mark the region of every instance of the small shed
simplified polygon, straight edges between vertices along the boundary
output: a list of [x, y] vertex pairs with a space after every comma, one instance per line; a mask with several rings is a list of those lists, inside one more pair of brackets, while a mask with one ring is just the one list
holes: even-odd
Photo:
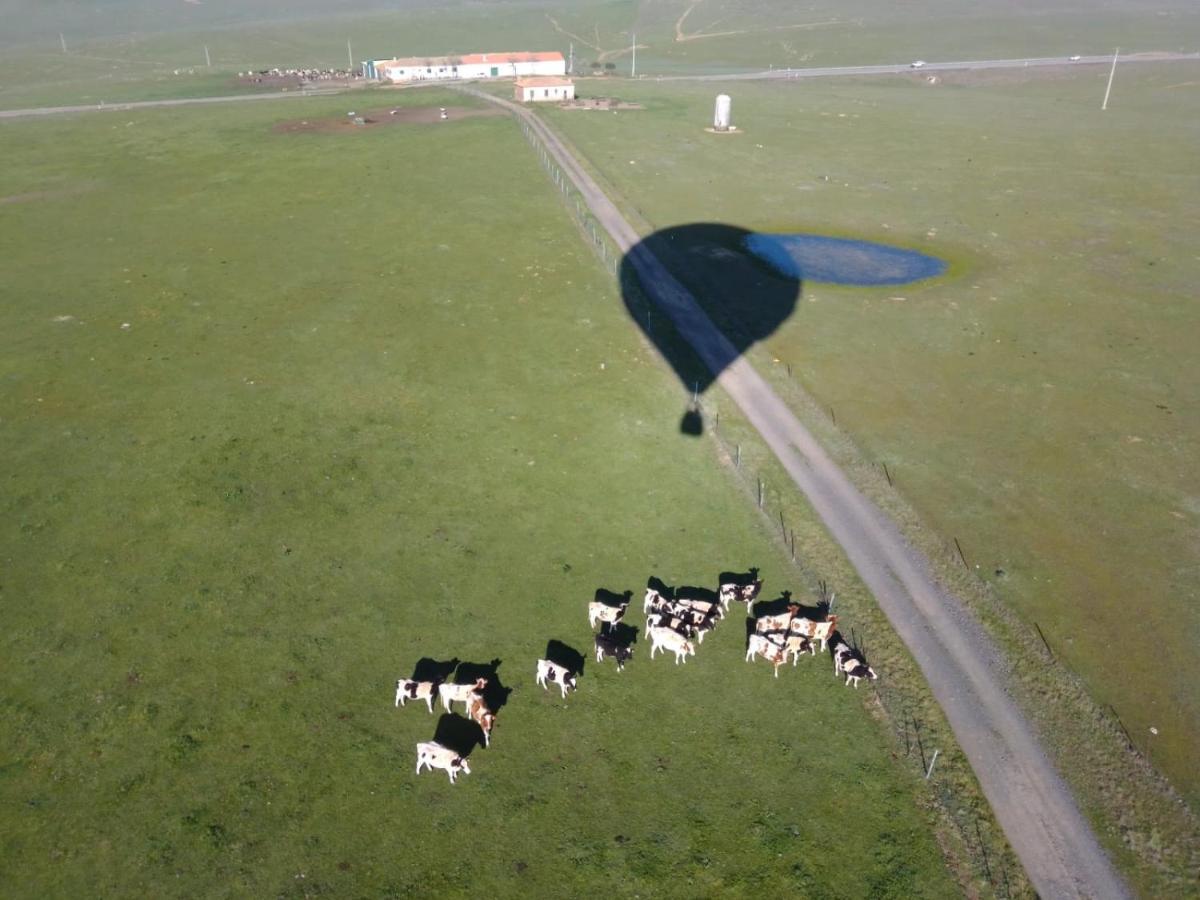
[[515, 83], [515, 99], [521, 102], [561, 102], [575, 98], [575, 84], [570, 78], [549, 76], [537, 77], [520, 78]]

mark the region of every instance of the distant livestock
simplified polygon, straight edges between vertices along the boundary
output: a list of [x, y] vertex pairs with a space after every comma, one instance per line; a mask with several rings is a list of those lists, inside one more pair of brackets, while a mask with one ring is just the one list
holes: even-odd
[[577, 690], [576, 675], [563, 666], [547, 659], [539, 659], [537, 662], [536, 683], [549, 691], [548, 682], [557, 684], [560, 688], [564, 699], [568, 690]]
[[416, 773], [420, 774], [422, 767], [442, 769], [447, 772], [451, 783], [455, 783], [456, 776], [460, 771], [470, 775], [469, 765], [465, 757], [446, 747], [436, 742], [421, 742], [416, 745], [417, 757]]

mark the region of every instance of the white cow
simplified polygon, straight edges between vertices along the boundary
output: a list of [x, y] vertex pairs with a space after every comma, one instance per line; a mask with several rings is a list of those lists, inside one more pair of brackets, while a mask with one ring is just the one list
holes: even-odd
[[409, 679], [397, 680], [397, 687], [395, 697], [395, 706], [404, 706], [407, 700], [425, 699], [430, 713], [434, 712], [432, 706], [433, 698], [436, 688], [435, 682], [430, 681], [420, 682]]
[[602, 622], [614, 624], [622, 619], [626, 610], [626, 606], [613, 606], [600, 602], [593, 601], [588, 604], [588, 615], [590, 627], [594, 628], [597, 622]]
[[468, 705], [470, 696], [473, 692], [482, 691], [486, 686], [487, 678], [479, 678], [473, 683], [466, 684], [446, 683], [438, 685], [438, 694], [447, 713], [451, 712], [451, 702], [461, 702]]
[[774, 666], [774, 677], [778, 678], [778, 668], [786, 661], [786, 652], [783, 646], [773, 642], [764, 636], [756, 634], [750, 636], [749, 644], [745, 660], [750, 663], [755, 655], [759, 655], [771, 662]]
[[436, 742], [421, 742], [416, 745], [417, 753], [417, 760], [416, 773], [420, 773], [423, 766], [432, 770], [436, 768], [445, 770], [448, 774], [451, 783], [453, 784], [459, 771], [471, 774], [466, 758]]
[[694, 645], [687, 638], [670, 628], [662, 627], [648, 627], [648, 633], [651, 643], [651, 659], [659, 648], [675, 652], [677, 665], [681, 662], [686, 662], [686, 655], [695, 655]]
[[536, 683], [548, 690], [548, 682], [557, 683], [564, 699], [569, 689], [577, 690], [576, 676], [565, 667], [546, 659], [538, 659], [537, 664]]

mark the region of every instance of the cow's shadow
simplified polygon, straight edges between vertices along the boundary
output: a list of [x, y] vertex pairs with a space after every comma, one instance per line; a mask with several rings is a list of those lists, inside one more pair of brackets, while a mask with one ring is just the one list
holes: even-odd
[[798, 604], [793, 598], [790, 591], [783, 591], [780, 597], [771, 600], [761, 601], [756, 601], [752, 609], [751, 618], [755, 620], [770, 616], [780, 615], [787, 612], [790, 606]]
[[640, 631], [638, 627], [623, 622], [619, 622], [611, 625], [604, 629], [603, 633], [622, 647], [627, 648], [637, 643]]
[[[644, 238], [624, 255], [620, 268], [620, 281], [627, 311], [675, 371], [688, 393], [702, 394], [722, 372], [754, 344], [769, 337], [793, 313], [803, 288], [800, 280], [777, 271], [748, 250], [744, 241], [752, 233], [727, 224], [697, 223], [661, 229]], [[718, 333], [714, 335], [689, 304], [673, 301], [671, 290], [661, 291], [663, 270], [689, 292]], [[686, 411], [679, 427], [682, 433], [697, 436], [704, 430], [700, 411], [693, 407]]]
[[556, 639], [550, 639], [547, 644], [544, 658], [564, 668], [571, 673], [578, 676], [583, 674], [586, 661], [584, 655], [574, 648]]
[[503, 685], [498, 672], [502, 660], [497, 658], [488, 663], [461, 662], [458, 666], [454, 679], [459, 683], [473, 684], [479, 678], [487, 678], [487, 683], [481, 692], [486, 706], [493, 713], [497, 713], [506, 704], [513, 689]]
[[442, 714], [438, 719], [433, 740], [464, 758], [468, 757], [476, 747], [484, 745], [483, 731], [477, 723], [457, 713]]
[[440, 661], [429, 657], [422, 657], [415, 665], [411, 679], [418, 682], [431, 682], [438, 684], [448, 681], [460, 663], [458, 658], [444, 661]]
[[594, 601], [610, 607], [621, 607], [629, 605], [633, 595], [633, 591], [627, 590], [622, 593], [615, 592], [604, 588], [598, 588], [595, 593], [594, 597]]

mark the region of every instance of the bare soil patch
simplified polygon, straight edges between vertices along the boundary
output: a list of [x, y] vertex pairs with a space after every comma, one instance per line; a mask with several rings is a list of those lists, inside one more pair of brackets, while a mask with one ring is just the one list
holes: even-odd
[[446, 118], [441, 117], [442, 107], [430, 106], [426, 107], [385, 107], [366, 110], [353, 110], [342, 116], [288, 120], [276, 124], [272, 130], [277, 133], [343, 133], [368, 130], [385, 126], [441, 123], [476, 117], [490, 117], [507, 115], [503, 109], [445, 106]]

